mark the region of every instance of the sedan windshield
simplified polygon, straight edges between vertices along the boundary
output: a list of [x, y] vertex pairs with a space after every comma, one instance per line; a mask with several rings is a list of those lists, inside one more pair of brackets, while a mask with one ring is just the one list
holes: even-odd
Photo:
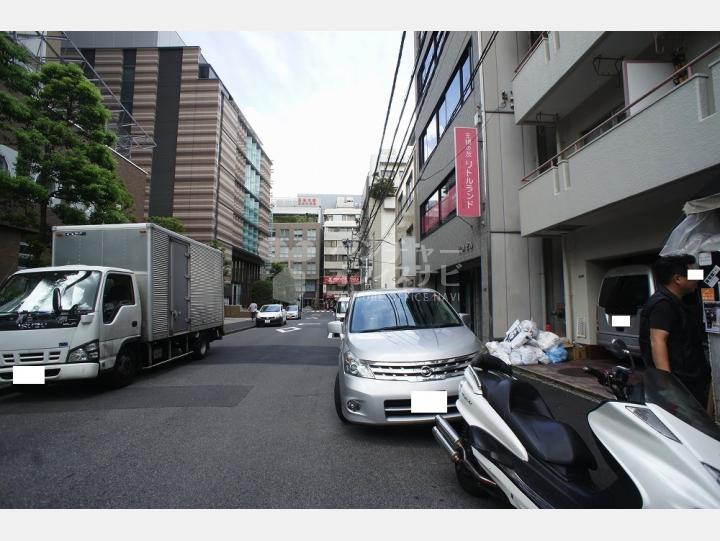
[[281, 308], [280, 305], [264, 305], [260, 308], [260, 312], [280, 312]]
[[288, 305], [287, 311], [291, 311], [294, 312], [298, 311], [298, 306], [296, 305], [290, 305], [289, 307]]
[[100, 275], [98, 271], [54, 271], [46, 272], [21, 273], [13, 276], [0, 288], [0, 314], [29, 313], [53, 313], [53, 290], [57, 288], [61, 294], [61, 309], [76, 312], [84, 311], [89, 312], [94, 310]]
[[352, 312], [350, 328], [350, 333], [360, 333], [393, 330], [420, 329], [459, 326], [464, 325], [447, 302], [438, 292], [394, 292], [375, 295], [358, 297], [355, 301]]

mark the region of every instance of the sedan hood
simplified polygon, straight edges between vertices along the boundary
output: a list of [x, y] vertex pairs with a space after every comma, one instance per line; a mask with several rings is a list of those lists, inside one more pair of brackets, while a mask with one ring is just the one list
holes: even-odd
[[353, 353], [361, 359], [372, 361], [395, 361], [399, 362], [426, 361], [450, 358], [469, 354], [480, 350], [480, 344], [474, 334], [465, 326], [428, 329], [404, 330], [348, 334], [346, 339]]

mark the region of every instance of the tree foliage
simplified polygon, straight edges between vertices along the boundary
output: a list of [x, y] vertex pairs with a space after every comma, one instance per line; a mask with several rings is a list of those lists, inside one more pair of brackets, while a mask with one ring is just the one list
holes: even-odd
[[149, 218], [149, 221], [164, 228], [181, 234], [185, 232], [185, 227], [183, 222], [177, 218], [170, 216], [153, 216]]
[[394, 196], [395, 192], [394, 184], [392, 179], [388, 178], [379, 178], [381, 179], [376, 179], [370, 191], [370, 196], [375, 199], [384, 200], [385, 198]]
[[52, 211], [64, 224], [124, 223], [132, 220], [133, 200], [117, 175], [115, 159], [109, 147], [116, 138], [106, 127], [111, 118], [111, 112], [104, 106], [100, 92], [76, 64], [45, 63], [38, 71], [30, 71], [25, 67], [31, 62], [27, 50], [12, 41], [7, 33], [0, 33], [0, 89], [0, 130], [0, 141], [18, 151], [14, 175], [7, 171], [0, 173], [0, 218], [19, 225], [37, 228], [41, 244], [49, 245], [48, 211]]
[[265, 304], [269, 304], [273, 302], [273, 288], [272, 281], [268, 279], [263, 280], [258, 280], [252, 283], [250, 289], [250, 294], [251, 302], [254, 302], [261, 306]]

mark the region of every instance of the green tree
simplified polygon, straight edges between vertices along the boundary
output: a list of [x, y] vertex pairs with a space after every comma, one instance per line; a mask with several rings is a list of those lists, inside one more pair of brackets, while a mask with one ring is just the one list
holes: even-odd
[[149, 221], [162, 227], [168, 229], [177, 233], [185, 233], [185, 227], [182, 221], [172, 216], [154, 216], [149, 218]]
[[257, 303], [259, 307], [265, 304], [269, 304], [273, 302], [273, 289], [272, 280], [258, 280], [252, 283], [250, 289], [250, 294], [251, 302]]
[[48, 212], [52, 211], [64, 224], [111, 223], [124, 223], [132, 220], [133, 200], [117, 175], [115, 159], [110, 148], [116, 138], [106, 127], [112, 116], [104, 105], [99, 91], [76, 64], [45, 63], [38, 71], [30, 72], [24, 67], [31, 62], [28, 52], [11, 40], [8, 34], [3, 32], [0, 36], [0, 87], [8, 90], [0, 90], [0, 140], [18, 151], [14, 175], [0, 171], [0, 218], [37, 229], [40, 246], [48, 247], [50, 243]]
[[384, 178], [380, 179], [376, 179], [370, 191], [370, 196], [375, 199], [384, 200], [385, 198], [394, 196], [395, 192], [394, 185], [392, 179], [388, 178]]

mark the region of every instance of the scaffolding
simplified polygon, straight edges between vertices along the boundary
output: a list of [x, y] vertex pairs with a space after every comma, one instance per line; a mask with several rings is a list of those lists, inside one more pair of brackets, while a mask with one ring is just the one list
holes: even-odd
[[47, 62], [74, 63], [82, 69], [86, 76], [100, 91], [104, 104], [112, 114], [111, 118], [106, 128], [116, 134], [116, 141], [112, 148], [118, 153], [131, 160], [134, 151], [154, 148], [156, 144], [153, 138], [136, 120], [128, 109], [122, 104], [120, 99], [108, 86], [92, 65], [75, 45], [65, 32], [36, 32], [8, 32], [15, 42], [24, 46], [31, 54], [29, 69], [36, 70]]

